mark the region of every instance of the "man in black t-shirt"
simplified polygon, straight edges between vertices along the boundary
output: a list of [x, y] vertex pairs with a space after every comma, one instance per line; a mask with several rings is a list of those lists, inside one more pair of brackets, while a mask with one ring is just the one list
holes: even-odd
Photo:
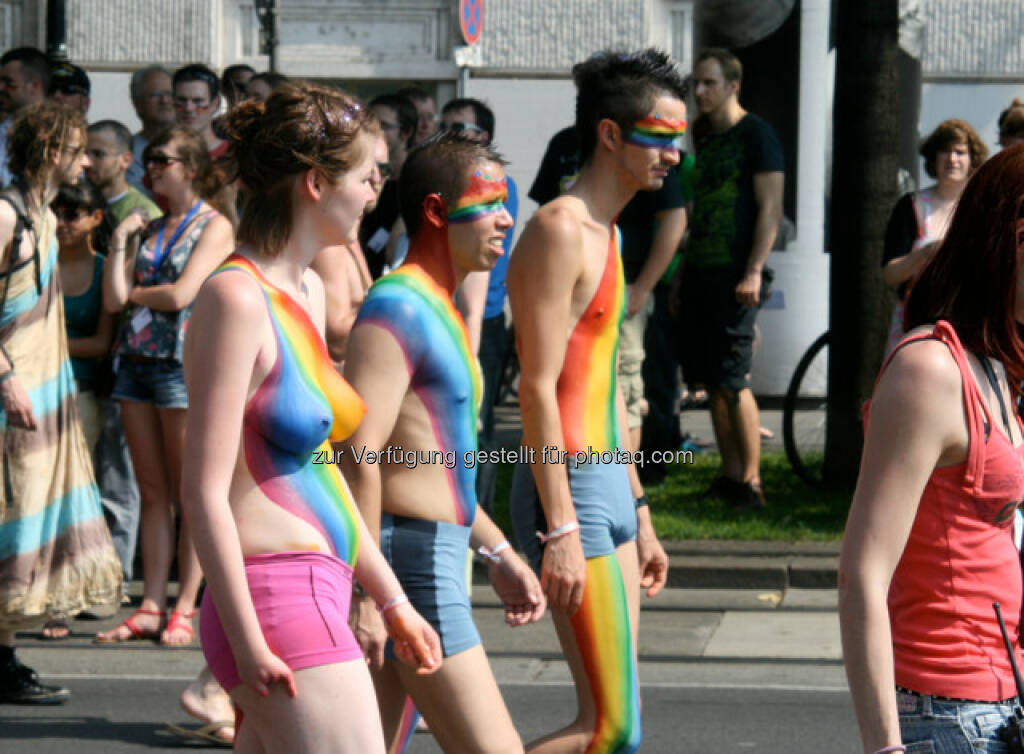
[[766, 505], [759, 474], [760, 453], [759, 414], [749, 381], [756, 314], [768, 289], [764, 265], [772, 248], [781, 217], [783, 189], [783, 154], [775, 133], [767, 123], [742, 108], [738, 101], [742, 70], [739, 59], [724, 49], [709, 49], [702, 52], [693, 71], [700, 117], [695, 125], [696, 162], [693, 172], [694, 204], [678, 299], [684, 327], [680, 329], [680, 356], [687, 381], [708, 387], [712, 420], [723, 468], [708, 494], [726, 498], [740, 508], [758, 508]]
[[[643, 370], [645, 330], [655, 304], [652, 293], [673, 258], [686, 229], [686, 213], [681, 186], [674, 165], [658, 190], [637, 192], [616, 220], [622, 236], [621, 250], [628, 297], [627, 313], [620, 330], [618, 378], [626, 404], [632, 449], [639, 449], [645, 410]], [[579, 173], [579, 143], [575, 127], [569, 127], [555, 134], [550, 141], [528, 196], [542, 205], [554, 199], [571, 187]]]

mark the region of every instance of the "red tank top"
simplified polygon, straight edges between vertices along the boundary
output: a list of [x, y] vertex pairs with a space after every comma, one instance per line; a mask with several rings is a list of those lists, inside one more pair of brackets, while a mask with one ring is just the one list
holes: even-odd
[[999, 601], [1010, 638], [1017, 650], [1017, 663], [1021, 663], [1019, 644], [1022, 598], [1022, 565], [1012, 537], [1014, 512], [1024, 493], [1024, 446], [1014, 449], [1000, 422], [994, 422], [968, 364], [967, 355], [949, 322], [939, 321], [931, 333], [905, 338], [901, 344], [932, 337], [947, 345], [961, 373], [969, 439], [968, 457], [963, 463], [934, 469], [924, 490], [906, 547], [895, 571], [888, 596], [893, 643], [896, 684], [920, 693], [986, 701], [1004, 700], [1016, 694], [1013, 675], [992, 604]]

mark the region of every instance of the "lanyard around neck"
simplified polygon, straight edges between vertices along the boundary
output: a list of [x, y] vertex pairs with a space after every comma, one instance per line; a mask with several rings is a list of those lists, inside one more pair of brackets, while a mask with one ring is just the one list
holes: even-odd
[[166, 216], [161, 224], [155, 245], [153, 267], [149, 281], [150, 285], [155, 282], [157, 275], [165, 260], [185, 229], [196, 214], [203, 201], [199, 198], [178, 226], [165, 246], [163, 240], [167, 222]]

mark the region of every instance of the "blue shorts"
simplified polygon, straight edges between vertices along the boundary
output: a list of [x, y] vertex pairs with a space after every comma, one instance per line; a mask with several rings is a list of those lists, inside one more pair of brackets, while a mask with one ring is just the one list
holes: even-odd
[[[467, 588], [466, 577], [470, 527], [447, 523], [382, 514], [380, 541], [381, 550], [416, 610], [426, 619], [439, 634], [444, 657], [452, 656], [480, 644], [481, 640], [473, 619]], [[386, 649], [387, 657], [394, 659], [393, 642], [389, 639]]]
[[[582, 463], [567, 461], [566, 466], [571, 496], [579, 524], [584, 556], [589, 559], [610, 554], [623, 544], [635, 540], [637, 531], [637, 517], [627, 473], [627, 466], [622, 464]], [[510, 498], [510, 511], [518, 543], [533, 568], [539, 572], [543, 555], [543, 546], [536, 534], [537, 530], [546, 533], [549, 529], [529, 463], [518, 463], [515, 469]]]
[[162, 360], [134, 360], [121, 356], [111, 396], [114, 400], [130, 401], [153, 404], [158, 408], [184, 409], [188, 407], [188, 401], [182, 364], [172, 359]]
[[1005, 752], [1009, 750], [999, 736], [999, 730], [1012, 712], [1011, 700], [999, 703], [945, 701], [934, 697], [897, 691], [897, 701], [901, 736], [909, 754], [976, 754], [980, 752]]

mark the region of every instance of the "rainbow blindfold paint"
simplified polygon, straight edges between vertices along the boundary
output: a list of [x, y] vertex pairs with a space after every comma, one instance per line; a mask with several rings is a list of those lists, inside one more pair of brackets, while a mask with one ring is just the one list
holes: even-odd
[[505, 209], [505, 202], [508, 196], [507, 184], [505, 179], [496, 180], [478, 170], [473, 176], [466, 192], [452, 205], [448, 207], [448, 223], [466, 223], [474, 221], [484, 216], [500, 212]]
[[660, 117], [656, 114], [637, 122], [626, 136], [625, 141], [631, 144], [647, 148], [666, 149], [671, 148], [680, 149], [684, 146], [683, 137], [686, 132], [687, 124], [686, 120], [678, 120]]

